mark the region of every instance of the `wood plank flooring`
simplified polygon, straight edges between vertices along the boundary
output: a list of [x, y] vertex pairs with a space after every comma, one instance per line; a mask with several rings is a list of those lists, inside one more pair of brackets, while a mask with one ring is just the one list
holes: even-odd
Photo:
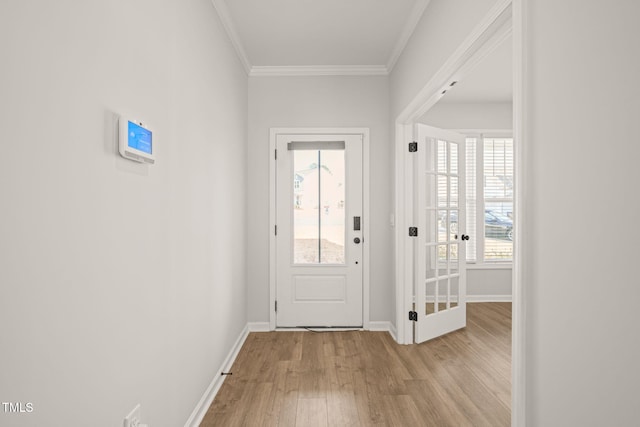
[[222, 426], [441, 426], [510, 426], [511, 360], [511, 303], [468, 303], [467, 328], [422, 344], [405, 346], [396, 344], [387, 332], [284, 332], [250, 333], [232, 368], [233, 376], [228, 376], [202, 422], [201, 427]]

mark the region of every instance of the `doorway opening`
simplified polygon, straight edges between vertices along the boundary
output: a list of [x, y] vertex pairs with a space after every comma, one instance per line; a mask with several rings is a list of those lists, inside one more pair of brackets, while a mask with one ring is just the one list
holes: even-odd
[[[520, 177], [525, 176], [518, 167], [522, 163], [522, 147], [524, 106], [522, 98], [524, 93], [522, 85], [524, 70], [522, 59], [524, 24], [521, 0], [499, 2], [406, 108], [396, 119], [396, 143], [395, 148], [396, 182], [396, 315], [398, 342], [404, 344], [414, 343], [414, 329], [419, 329], [414, 320], [418, 316], [410, 314], [425, 309], [417, 304], [418, 290], [415, 285], [420, 281], [427, 282], [430, 278], [417, 273], [416, 252], [416, 242], [407, 232], [418, 220], [413, 197], [416, 193], [414, 169], [409, 159], [408, 145], [417, 140], [416, 125], [441, 100], [456, 92], [468, 80], [472, 80], [472, 72], [494, 52], [506, 43], [511, 51], [509, 75], [513, 78], [512, 87], [512, 126], [448, 125], [432, 122], [427, 123], [465, 133], [469, 132], [488, 138], [512, 138], [513, 144], [512, 203], [509, 215], [495, 215], [496, 227], [512, 225], [504, 236], [482, 234], [484, 241], [494, 243], [495, 248], [500, 249], [500, 257], [504, 257], [511, 242], [512, 266], [508, 267], [496, 264], [489, 266], [505, 279], [511, 294], [513, 308], [512, 321], [512, 369], [511, 373], [512, 395], [512, 415], [513, 425], [518, 425], [524, 421], [524, 335], [522, 285], [522, 269], [518, 260], [521, 254], [518, 227], [522, 217], [518, 195], [521, 187]], [[481, 212], [476, 208], [476, 232], [487, 232], [488, 228]], [[450, 225], [454, 220], [449, 216], [443, 223]], [[508, 131], [508, 136], [494, 131]], [[483, 199], [483, 203], [488, 207], [489, 200]], [[469, 234], [464, 230], [457, 230], [461, 234]], [[469, 272], [485, 271], [480, 268]], [[439, 225], [433, 225], [437, 233]], [[435, 304], [441, 303], [436, 296]], [[455, 221], [460, 226], [460, 217]], [[437, 217], [431, 223], [437, 224]]]

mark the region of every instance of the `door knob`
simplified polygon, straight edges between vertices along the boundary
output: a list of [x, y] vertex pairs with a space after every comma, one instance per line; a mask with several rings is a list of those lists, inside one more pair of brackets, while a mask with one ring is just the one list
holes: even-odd
[[464, 240], [468, 241], [469, 240], [469, 236], [468, 235], [464, 235], [464, 233], [461, 237], [461, 240], [466, 241]]
[[354, 242], [355, 244], [359, 244], [361, 241], [362, 240], [358, 237], [356, 237], [355, 239], [354, 237]]

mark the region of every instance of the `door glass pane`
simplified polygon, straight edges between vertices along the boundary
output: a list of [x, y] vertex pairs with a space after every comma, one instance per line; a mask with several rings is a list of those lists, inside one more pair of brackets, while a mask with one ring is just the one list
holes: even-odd
[[437, 171], [440, 173], [448, 173], [448, 162], [447, 143], [446, 141], [438, 140], [437, 143]]
[[448, 291], [449, 281], [448, 279], [441, 279], [438, 283], [437, 289], [438, 297], [438, 311], [445, 311], [448, 307], [449, 295]]
[[449, 246], [445, 244], [443, 245], [438, 245], [438, 260], [439, 268], [441, 272], [439, 275], [445, 275], [446, 273], [447, 251], [447, 247]]
[[345, 264], [345, 225], [346, 221], [345, 212], [345, 161], [344, 150], [320, 150], [320, 196], [322, 210], [320, 217], [320, 240], [321, 244], [320, 253], [320, 263], [325, 264]]
[[456, 143], [450, 143], [450, 173], [453, 174], [457, 174], [458, 172], [458, 144]]
[[437, 184], [437, 191], [438, 207], [448, 207], [448, 202], [447, 191], [448, 193], [447, 184], [447, 175], [438, 175], [437, 179], [438, 183]]
[[293, 190], [294, 197], [293, 204], [293, 237], [294, 241], [293, 262], [297, 264], [309, 264], [318, 263], [320, 259], [318, 208], [319, 209], [318, 174], [318, 162], [319, 152], [314, 150], [297, 150], [292, 152], [294, 163]]
[[451, 210], [449, 213], [449, 240], [454, 242], [457, 238], [458, 234], [458, 210]]
[[426, 217], [427, 225], [426, 223], [425, 237], [425, 241], [429, 243], [437, 242], [436, 241], [438, 234], [439, 225], [439, 221], [437, 217], [437, 212], [434, 210], [427, 210]]
[[450, 206], [454, 208], [458, 208], [458, 201], [459, 197], [458, 194], [459, 189], [458, 188], [458, 177], [451, 176], [450, 179], [451, 192], [450, 195]]
[[438, 221], [439, 219], [438, 228], [438, 242], [446, 242], [448, 237], [448, 229], [449, 225], [447, 220], [448, 218], [447, 210], [438, 210]]
[[425, 177], [426, 182], [425, 191], [426, 189], [425, 199], [426, 207], [431, 208], [436, 207], [437, 192], [436, 189], [436, 175], [434, 174], [427, 173]]
[[427, 280], [436, 278], [437, 276], [436, 246], [427, 246], [426, 249], [426, 278]]
[[437, 140], [433, 139], [428, 139], [426, 142], [426, 172], [436, 172], [437, 148]]
[[296, 264], [345, 264], [345, 167], [344, 150], [294, 150], [293, 155], [294, 168], [293, 181], [293, 261]]

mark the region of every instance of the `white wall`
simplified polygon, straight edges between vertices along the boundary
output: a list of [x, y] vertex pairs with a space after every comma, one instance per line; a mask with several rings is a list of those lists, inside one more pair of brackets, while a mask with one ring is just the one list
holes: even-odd
[[[34, 412], [20, 415], [0, 413], [1, 426], [118, 426], [136, 403], [141, 403], [144, 421], [154, 427], [183, 425], [246, 323], [245, 250], [245, 208], [247, 79], [209, 0], [23, 2], [10, 0], [0, 3], [0, 271], [0, 323], [2, 330], [0, 357], [0, 401], [33, 403]], [[149, 167], [124, 160], [116, 154], [113, 114], [130, 111], [152, 125], [157, 146], [157, 164]]]
[[512, 103], [437, 103], [422, 116], [418, 121], [429, 125], [445, 129], [479, 129], [508, 130], [512, 129]]
[[249, 242], [248, 249], [248, 315], [250, 321], [265, 322], [269, 320], [269, 148], [269, 127], [370, 127], [370, 141], [371, 235], [367, 240], [371, 250], [370, 319], [374, 321], [387, 321], [392, 319], [394, 300], [392, 270], [393, 259], [391, 245], [392, 234], [389, 219], [391, 204], [388, 111], [388, 79], [384, 77], [250, 77], [249, 83], [248, 210], [249, 214], [248, 229]]
[[640, 358], [640, 290], [637, 264], [640, 229], [636, 226], [640, 204], [638, 160], [640, 156], [637, 127], [640, 110], [640, 60], [638, 53], [640, 3], [634, 1], [592, 2], [566, 0], [562, 1], [529, 1], [528, 62], [525, 166], [527, 173], [524, 182], [526, 220], [521, 223], [524, 251], [527, 341], [526, 372], [527, 426], [637, 426], [640, 404], [640, 370], [637, 365]]

